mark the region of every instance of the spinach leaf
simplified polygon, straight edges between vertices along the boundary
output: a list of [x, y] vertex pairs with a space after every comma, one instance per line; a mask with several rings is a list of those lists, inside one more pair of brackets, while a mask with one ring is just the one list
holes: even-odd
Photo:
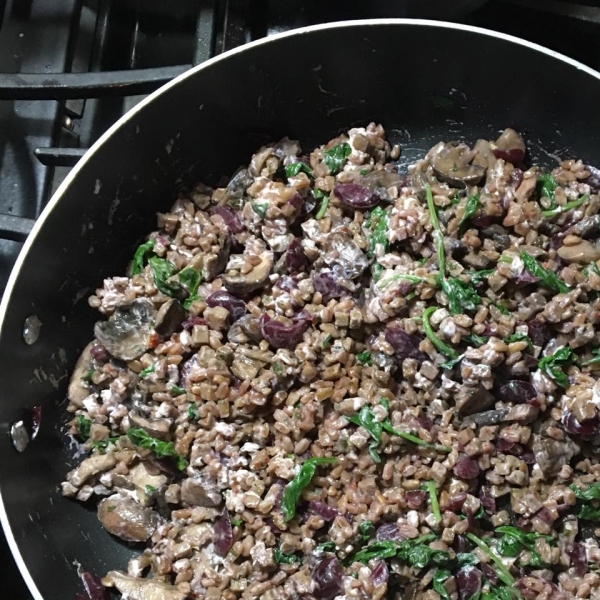
[[371, 352], [367, 351], [365, 351], [356, 355], [358, 362], [364, 365], [371, 366], [373, 365]]
[[171, 387], [171, 392], [178, 396], [184, 394], [186, 394], [186, 390], [183, 388], [174, 385], [174, 386]]
[[593, 500], [600, 500], [600, 483], [593, 483], [584, 490], [573, 484], [568, 487], [575, 493], [576, 497], [579, 501], [579, 511], [577, 515], [580, 518], [591, 521], [600, 521], [600, 507], [593, 506], [589, 503]]
[[[329, 201], [329, 196], [325, 193], [320, 190], [314, 190], [314, 194], [316, 198], [321, 200], [319, 207], [315, 215], [315, 219], [320, 220], [325, 216], [328, 207]], [[321, 192], [318, 196], [317, 192]]]
[[155, 492], [156, 490], [156, 488], [155, 487], [150, 485], [146, 485], [144, 489], [145, 489], [146, 494], [151, 494]]
[[439, 364], [440, 367], [446, 370], [448, 370], [452, 369], [455, 365], [461, 362], [464, 357], [464, 353], [455, 358], [451, 359]]
[[473, 534], [468, 532], [466, 536], [472, 543], [476, 545], [489, 556], [491, 560], [495, 563], [497, 571], [496, 571], [499, 578], [504, 584], [510, 587], [514, 585], [515, 581], [508, 568], [504, 564], [501, 558], [496, 553], [492, 551], [488, 544], [478, 537]]
[[371, 234], [369, 237], [369, 248], [367, 251], [367, 255], [372, 259], [375, 255], [376, 249], [379, 244], [386, 253], [389, 248], [389, 243], [387, 238], [388, 224], [388, 214], [382, 207], [376, 207], [371, 213], [365, 225], [369, 229], [371, 230]]
[[411, 566], [422, 568], [430, 564], [435, 565], [441, 565], [445, 564], [449, 561], [449, 557], [448, 553], [437, 550], [433, 550], [427, 545], [437, 537], [433, 534], [427, 534], [414, 539], [405, 540], [401, 542], [390, 540], [373, 542], [356, 553], [350, 560], [358, 562], [366, 563], [375, 558], [379, 559], [398, 558]]
[[585, 489], [580, 488], [574, 484], [572, 484], [568, 487], [574, 492], [577, 499], [586, 501], [595, 500], [600, 500], [600, 483], [594, 483], [589, 486]]
[[589, 198], [589, 194], [585, 194], [577, 199], [573, 201], [565, 203], [563, 206], [558, 206], [554, 208], [547, 210], [542, 210], [543, 216], [547, 218], [552, 218], [558, 215], [573, 209], [577, 208], [586, 202]]
[[361, 426], [368, 432], [372, 439], [371, 443], [369, 445], [369, 453], [373, 461], [378, 464], [381, 463], [381, 458], [377, 450], [381, 442], [382, 436], [382, 423], [376, 419], [375, 415], [369, 406], [364, 405], [361, 409], [358, 414], [348, 417], [348, 420], [355, 425]]
[[188, 420], [193, 421], [197, 421], [199, 420], [199, 416], [197, 410], [197, 404], [195, 403], [190, 403], [189, 408], [188, 406], [187, 414]]
[[513, 333], [503, 341], [507, 344], [522, 341], [526, 342], [528, 349], [533, 350], [533, 345], [532, 341], [528, 335], [521, 333]]
[[333, 338], [331, 334], [327, 334], [324, 339], [322, 344], [324, 349], [328, 347], [332, 344]]
[[302, 162], [299, 161], [285, 166], [285, 174], [286, 178], [297, 176], [301, 171], [307, 175], [311, 178], [313, 178], [313, 173], [309, 166]]
[[479, 347], [483, 345], [487, 342], [489, 338], [485, 336], [482, 336], [472, 333], [468, 335], [463, 337], [463, 339], [464, 339], [471, 343], [476, 347]]
[[120, 437], [109, 437], [109, 438], [97, 441], [93, 441], [91, 445], [93, 449], [97, 449], [101, 454], [104, 454], [109, 444], [114, 444]]
[[465, 223], [474, 216], [479, 208], [480, 204], [479, 195], [471, 195], [467, 200], [464, 212], [462, 217], [459, 223], [459, 232]]
[[269, 205], [268, 202], [258, 203], [260, 202], [251, 202], [251, 207], [255, 213], [261, 217], [261, 218], [265, 218], [267, 210]]
[[541, 283], [559, 293], [566, 293], [569, 291], [569, 287], [562, 281], [558, 277], [555, 273], [542, 266], [533, 256], [523, 250], [520, 254], [520, 257], [525, 267], [531, 274], [539, 279]]
[[580, 363], [582, 365], [580, 366], [585, 366], [600, 363], [600, 348], [595, 348], [597, 349], [592, 349], [593, 358], [587, 360]]
[[439, 594], [442, 599], [447, 600], [451, 600], [451, 598], [443, 584], [448, 580], [451, 575], [450, 570], [442, 570], [438, 569], [435, 573], [433, 577], [432, 584], [433, 589]]
[[331, 175], [337, 174], [343, 166], [345, 161], [352, 151], [351, 147], [347, 142], [343, 142], [336, 145], [324, 152], [323, 161], [328, 168]]
[[179, 283], [188, 291], [188, 298], [183, 302], [183, 306], [186, 310], [190, 308], [192, 302], [202, 299], [197, 294], [198, 288], [202, 280], [202, 276], [200, 272], [191, 267], [187, 267], [179, 273]]
[[130, 278], [142, 272], [145, 265], [144, 265], [147, 254], [151, 252], [154, 246], [154, 240], [149, 240], [142, 244], [136, 249], [130, 268]]
[[335, 552], [336, 548], [336, 544], [332, 541], [328, 541], [323, 543], [316, 546], [315, 551], [319, 552]]
[[535, 549], [535, 542], [539, 539], [544, 539], [549, 542], [553, 541], [552, 536], [543, 535], [535, 533], [527, 533], [513, 526], [503, 526], [496, 528], [495, 532], [500, 536], [496, 545], [497, 550], [504, 556], [515, 557], [524, 549], [528, 550], [531, 558], [528, 564], [533, 567], [541, 567], [545, 565], [540, 554]]
[[431, 509], [437, 523], [441, 523], [442, 519], [439, 503], [437, 496], [437, 491], [436, 486], [434, 481], [429, 481], [421, 487], [428, 492], [430, 500]]
[[294, 554], [288, 555], [284, 554], [279, 547], [274, 549], [274, 556], [276, 564], [291, 564], [302, 561], [300, 557]]
[[237, 526], [241, 526], [243, 522], [244, 521], [240, 518], [235, 517], [230, 519], [232, 525]]
[[145, 379], [149, 374], [154, 373], [156, 369], [154, 364], [152, 364], [142, 370], [139, 374], [140, 379]]
[[358, 526], [358, 531], [364, 540], [368, 540], [372, 536], [375, 531], [375, 528], [373, 524], [370, 520], [365, 520]]
[[472, 270], [464, 271], [469, 278], [472, 284], [476, 286], [484, 283], [487, 278], [495, 272], [495, 269], [487, 269], [483, 270]]
[[285, 522], [287, 522], [294, 518], [296, 511], [296, 507], [302, 492], [310, 483], [316, 472], [317, 466], [336, 463], [337, 459], [332, 457], [314, 457], [306, 460], [301, 466], [295, 477], [285, 486], [281, 499], [281, 507]]
[[439, 307], [432, 306], [424, 310], [422, 317], [422, 321], [425, 334], [439, 351], [450, 359], [457, 359], [459, 356], [457, 352], [451, 347], [437, 337], [429, 321], [430, 317]]
[[449, 309], [452, 314], [460, 314], [466, 311], [476, 311], [482, 301], [475, 289], [471, 284], [456, 277], [444, 277], [440, 279], [441, 287], [447, 298], [449, 303]]
[[470, 566], [474, 566], [480, 563], [479, 558], [475, 554], [469, 553], [460, 553], [456, 555], [455, 562], [458, 567]]
[[588, 504], [583, 504], [580, 509], [577, 515], [580, 518], [585, 520], [594, 521], [592, 522], [600, 521], [600, 507], [594, 507]]
[[554, 178], [551, 174], [544, 174], [539, 177], [537, 187], [540, 197], [546, 197], [550, 199], [552, 203], [551, 206], [554, 207], [555, 203], [555, 191], [558, 186], [558, 184]]
[[511, 313], [510, 312], [504, 305], [499, 302], [496, 302], [492, 304], [504, 315], [510, 316]]
[[422, 278], [417, 276], [406, 274], [395, 274], [377, 283], [376, 287], [380, 289], [385, 287], [394, 281], [398, 280], [402, 280], [407, 281], [415, 285], [420, 284], [423, 280]]
[[152, 256], [148, 261], [153, 273], [154, 282], [158, 290], [164, 294], [172, 297], [180, 291], [180, 286], [177, 282], [167, 281], [174, 273], [175, 267], [166, 260], [156, 256]]
[[91, 426], [94, 422], [80, 414], [77, 415], [75, 424], [77, 431], [77, 436], [83, 441], [87, 441], [90, 436]]
[[569, 383], [568, 376], [564, 373], [563, 369], [571, 365], [576, 362], [577, 358], [575, 354], [569, 346], [564, 346], [551, 355], [541, 358], [538, 363], [538, 368], [549, 376], [561, 387], [565, 389], [569, 388]]
[[178, 454], [175, 449], [173, 442], [167, 442], [159, 440], [149, 435], [144, 429], [138, 428], [131, 428], [127, 431], [127, 435], [134, 445], [149, 449], [155, 454], [157, 458], [161, 458], [172, 457], [176, 459], [178, 469], [183, 470], [187, 467], [188, 463], [186, 459]]
[[[363, 406], [358, 414], [346, 418], [351, 422], [362, 427], [368, 432], [372, 439], [372, 441], [369, 446], [369, 452], [374, 462], [381, 463], [381, 458], [377, 450], [381, 442], [383, 429], [393, 435], [400, 437], [404, 440], [419, 446], [431, 448], [443, 452], [450, 452], [451, 448], [437, 444], [431, 444], [414, 435], [396, 430], [392, 425], [389, 417], [381, 421], [377, 421], [375, 415], [369, 406]], [[385, 407], [388, 403], [382, 399], [382, 403]]]

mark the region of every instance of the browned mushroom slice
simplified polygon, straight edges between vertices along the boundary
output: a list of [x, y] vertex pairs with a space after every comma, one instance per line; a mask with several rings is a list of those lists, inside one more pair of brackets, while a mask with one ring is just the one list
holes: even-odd
[[598, 261], [600, 258], [600, 250], [588, 240], [581, 240], [573, 245], [564, 245], [559, 248], [557, 252], [560, 257], [567, 263], [583, 263], [587, 264]]
[[223, 284], [228, 291], [236, 295], [244, 296], [261, 287], [269, 276], [273, 265], [273, 253], [269, 251], [265, 251], [261, 254], [259, 264], [255, 265], [247, 274], [242, 274], [236, 271], [227, 273], [223, 277]]
[[88, 480], [99, 473], [109, 470], [116, 464], [116, 459], [113, 453], [109, 453], [105, 454], [97, 454], [86, 459], [75, 469], [69, 472], [66, 477], [69, 482], [76, 487], [80, 487], [82, 485]]
[[92, 360], [90, 352], [94, 345], [93, 341], [85, 347], [76, 364], [68, 388], [68, 398], [70, 403], [80, 408], [83, 406], [83, 400], [91, 394], [88, 384], [84, 378], [88, 374], [92, 367]]
[[456, 408], [460, 414], [464, 416], [482, 412], [489, 408], [494, 402], [494, 396], [482, 386], [476, 387], [471, 387], [463, 386], [456, 396], [455, 401]]
[[335, 232], [328, 237], [324, 245], [325, 252], [323, 256], [324, 261], [339, 275], [347, 279], [355, 279], [361, 276], [370, 263], [369, 259], [362, 251], [356, 242], [348, 235], [342, 232]]
[[132, 426], [138, 427], [146, 431], [151, 436], [158, 439], [164, 440], [168, 439], [171, 425], [170, 421], [166, 419], [146, 419], [133, 410], [129, 414], [129, 418]]
[[157, 314], [155, 326], [154, 328], [157, 334], [163, 337], [167, 338], [177, 331], [182, 323], [186, 319], [187, 315], [185, 310], [177, 299], [171, 299], [162, 305]]
[[477, 185], [483, 178], [486, 172], [486, 168], [480, 165], [472, 164], [474, 156], [472, 151], [467, 145], [456, 142], [450, 142], [446, 144], [441, 144], [437, 146], [431, 160], [431, 164], [439, 179], [450, 184], [451, 186], [463, 188], [469, 185]]
[[554, 477], [560, 472], [563, 466], [569, 464], [570, 460], [580, 451], [580, 447], [572, 440], [568, 439], [564, 442], [559, 441], [549, 438], [545, 438], [539, 435], [534, 435], [533, 450], [537, 464], [545, 477]]
[[162, 474], [158, 467], [147, 461], [144, 461], [131, 468], [127, 474], [120, 474], [115, 471], [112, 475], [113, 486], [130, 490], [135, 490], [135, 494], [138, 501], [143, 507], [148, 505], [155, 491], [163, 487], [168, 481], [166, 476]]
[[181, 500], [183, 504], [190, 506], [216, 507], [220, 505], [222, 501], [222, 497], [216, 484], [205, 476], [201, 476], [185, 479], [181, 485]]
[[491, 146], [489, 141], [481, 139], [478, 139], [473, 148], [474, 158], [471, 164], [480, 166], [487, 169], [492, 168], [496, 161], [496, 157], [493, 155]]
[[98, 506], [98, 518], [106, 530], [110, 533], [126, 541], [133, 542], [145, 542], [151, 537], [159, 523], [159, 515], [155, 511], [143, 507], [130, 497], [115, 494], [101, 501]]
[[108, 321], [97, 322], [94, 329], [95, 336], [111, 355], [122, 360], [129, 361], [139, 357], [147, 350], [153, 327], [152, 326], [156, 312], [151, 302], [145, 299], [137, 299], [128, 306], [117, 309]]
[[229, 258], [231, 245], [229, 236], [222, 238], [219, 250], [215, 253], [211, 253], [204, 257], [202, 271], [202, 275], [206, 281], [210, 281], [220, 274], [226, 266]]
[[524, 140], [514, 129], [507, 128], [491, 146], [492, 151], [495, 157], [511, 163], [521, 163], [525, 157], [526, 148]]
[[177, 587], [161, 582], [150, 579], [144, 579], [133, 577], [117, 571], [110, 571], [103, 580], [103, 584], [107, 586], [113, 586], [117, 588], [124, 598], [131, 600], [184, 600], [188, 595]]

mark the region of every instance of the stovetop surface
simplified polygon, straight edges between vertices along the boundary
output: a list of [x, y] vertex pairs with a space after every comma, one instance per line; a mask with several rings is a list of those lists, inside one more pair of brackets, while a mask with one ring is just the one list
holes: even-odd
[[[287, 2], [276, 0], [87, 0], [0, 0], [0, 187], [0, 292], [4, 287], [23, 242], [45, 204], [78, 158], [108, 127], [152, 89], [189, 67], [224, 51], [261, 37], [311, 24], [374, 16], [365, 3]], [[484, 6], [455, 20], [515, 35], [546, 46], [600, 70], [600, 9], [594, 0], [492, 0]], [[4, 575], [1, 596], [15, 600], [31, 600], [0, 532], [0, 561]], [[110, 92], [116, 76], [127, 82], [127, 96], [116, 96]], [[57, 74], [51, 87], [39, 86], [40, 75]], [[10, 74], [28, 74], [19, 84]]]

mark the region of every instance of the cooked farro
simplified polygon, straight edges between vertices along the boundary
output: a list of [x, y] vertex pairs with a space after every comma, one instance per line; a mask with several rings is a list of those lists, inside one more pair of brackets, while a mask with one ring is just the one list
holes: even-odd
[[106, 279], [89, 303], [104, 315], [76, 367], [69, 389], [71, 431], [90, 455], [63, 482], [63, 495], [83, 501], [98, 496], [98, 518], [109, 533], [141, 547], [125, 571], [110, 571], [102, 581], [130, 600], [239, 599], [423, 599], [600, 598], [600, 530], [600, 461], [596, 460], [600, 435], [600, 333], [600, 178], [597, 170], [567, 159], [549, 172], [527, 162], [524, 139], [511, 128], [493, 142], [439, 143], [406, 171], [394, 163], [401, 151], [386, 142], [382, 126], [373, 124], [349, 131], [305, 156], [297, 142], [286, 139], [262, 149], [220, 189], [201, 185], [181, 193], [170, 211], [158, 216], [159, 227], [137, 248], [128, 275]]

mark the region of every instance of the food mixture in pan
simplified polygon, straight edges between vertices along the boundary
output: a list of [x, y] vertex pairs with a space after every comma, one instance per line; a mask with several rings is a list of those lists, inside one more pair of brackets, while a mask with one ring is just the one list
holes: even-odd
[[98, 518], [109, 534], [139, 545], [139, 555], [101, 580], [130, 600], [338, 599], [481, 600], [600, 598], [600, 462], [597, 457], [600, 438], [600, 196], [600, 171], [570, 159], [549, 170], [530, 164], [522, 136], [508, 128], [494, 141], [440, 143], [409, 168], [397, 165], [401, 149], [386, 142], [383, 127], [373, 124], [350, 131], [307, 153], [289, 138], [262, 149], [226, 185], [213, 190], [202, 184], [180, 195], [170, 211], [158, 215], [158, 228], [135, 251], [128, 275], [106, 279], [89, 303], [101, 313], [93, 342], [84, 350], [69, 387], [71, 430], [89, 454], [65, 479], [63, 493], [78, 500], [98, 499]]

